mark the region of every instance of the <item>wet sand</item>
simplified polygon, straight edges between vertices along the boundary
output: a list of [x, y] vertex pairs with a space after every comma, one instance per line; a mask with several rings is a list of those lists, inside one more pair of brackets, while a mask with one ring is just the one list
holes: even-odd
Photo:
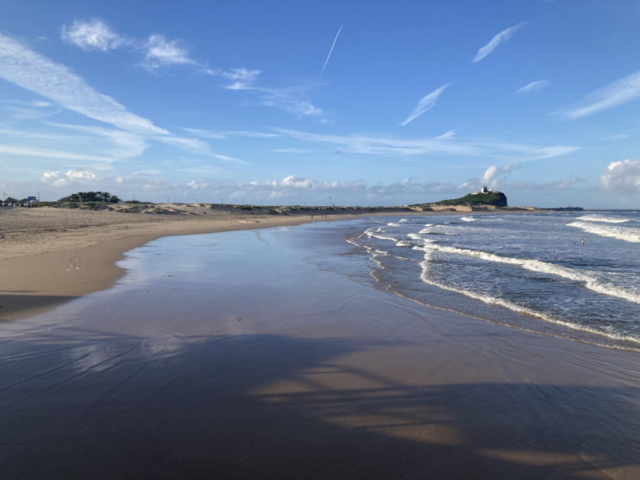
[[340, 243], [348, 224], [340, 222], [279, 229], [160, 239], [130, 253], [122, 264], [128, 272], [112, 289], [88, 295], [34, 317], [0, 325], [0, 477], [16, 479], [101, 478], [375, 478], [386, 479], [445, 478], [640, 478], [640, 374], [638, 353], [602, 348], [521, 331], [430, 308], [372, 288], [366, 274], [341, 275], [351, 269], [350, 246]]
[[[0, 209], [0, 233], [5, 236], [0, 242], [0, 321], [27, 317], [87, 294], [108, 288], [126, 272], [115, 264], [123, 258], [123, 253], [161, 237], [241, 230], [301, 224], [311, 220], [311, 216], [269, 216], [213, 211], [209, 208], [193, 207], [188, 215], [153, 215], [47, 208], [30, 209], [24, 208]], [[335, 219], [334, 214], [325, 219]], [[316, 216], [315, 221], [323, 220]]]

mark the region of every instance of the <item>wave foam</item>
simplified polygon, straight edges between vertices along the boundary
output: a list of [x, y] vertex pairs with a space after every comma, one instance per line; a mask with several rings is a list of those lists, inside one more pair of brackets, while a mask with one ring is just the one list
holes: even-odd
[[578, 217], [575, 219], [579, 220], [595, 222], [612, 223], [626, 223], [630, 221], [629, 219], [625, 219], [617, 217], [611, 217], [596, 215], [586, 215], [584, 216]]
[[532, 259], [521, 259], [501, 256], [487, 252], [461, 249], [456, 247], [444, 246], [430, 243], [423, 246], [415, 246], [414, 249], [431, 253], [436, 251], [458, 255], [462, 255], [496, 263], [508, 264], [517, 266], [534, 272], [557, 276], [563, 278], [584, 283], [585, 287], [598, 293], [623, 299], [635, 303], [640, 304], [640, 292], [634, 291], [629, 291], [609, 283], [604, 283], [590, 275], [575, 270], [570, 268], [541, 261]]
[[519, 305], [513, 302], [507, 300], [453, 287], [433, 280], [428, 277], [428, 270], [432, 252], [425, 251], [424, 261], [420, 263], [422, 270], [420, 277], [421, 281], [427, 284], [433, 285], [439, 288], [461, 294], [490, 305], [495, 305], [503, 307], [515, 312], [539, 318], [545, 321], [575, 330], [582, 331], [610, 338], [616, 340], [630, 341], [636, 343], [640, 343], [640, 337], [633, 335], [622, 335], [610, 332], [606, 332], [598, 329], [565, 321], [548, 315]]
[[586, 232], [603, 237], [609, 237], [614, 238], [628, 242], [636, 243], [640, 243], [640, 229], [627, 227], [617, 227], [606, 225], [601, 225], [585, 222], [572, 222], [567, 226], [578, 228]]
[[471, 222], [475, 221], [475, 219], [474, 217], [464, 216], [459, 219], [466, 222]]

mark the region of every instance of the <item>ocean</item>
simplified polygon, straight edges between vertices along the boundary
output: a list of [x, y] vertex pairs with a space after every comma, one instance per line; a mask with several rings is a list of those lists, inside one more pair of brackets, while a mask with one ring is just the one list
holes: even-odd
[[640, 349], [640, 213], [636, 211], [597, 211], [518, 214], [483, 214], [428, 216], [388, 219], [372, 218], [364, 229], [350, 232], [346, 240], [369, 261], [376, 286], [424, 304], [458, 312], [494, 322], [569, 339], [622, 348]]

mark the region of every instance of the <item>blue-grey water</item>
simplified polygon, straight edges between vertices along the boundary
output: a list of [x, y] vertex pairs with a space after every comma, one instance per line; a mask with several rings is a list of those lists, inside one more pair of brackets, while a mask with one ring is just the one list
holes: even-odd
[[640, 346], [640, 214], [636, 211], [600, 211], [579, 213], [485, 214], [420, 216], [392, 219], [372, 219], [365, 230], [349, 236], [348, 241], [359, 247], [364, 254], [374, 261], [372, 274], [380, 286], [419, 302], [530, 330], [596, 343], [629, 347]]

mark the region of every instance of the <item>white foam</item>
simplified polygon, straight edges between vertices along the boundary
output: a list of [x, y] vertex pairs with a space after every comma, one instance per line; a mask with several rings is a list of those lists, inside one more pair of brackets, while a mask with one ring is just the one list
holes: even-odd
[[566, 267], [532, 259], [521, 259], [501, 256], [486, 252], [469, 250], [429, 243], [422, 246], [415, 246], [414, 249], [429, 252], [439, 251], [440, 252], [471, 257], [491, 262], [514, 265], [532, 271], [556, 276], [567, 279], [584, 283], [585, 287], [598, 293], [623, 299], [635, 303], [640, 304], [640, 291], [630, 291], [609, 283], [602, 282], [591, 275]]
[[386, 226], [399, 227], [400, 225], [398, 223], [390, 222], [386, 224], [388, 225]]
[[471, 222], [475, 221], [475, 219], [474, 217], [464, 216], [460, 218], [462, 219], [460, 220], [467, 222]]
[[586, 232], [603, 237], [610, 237], [629, 242], [636, 243], [640, 243], [640, 229], [627, 227], [617, 227], [606, 225], [602, 225], [586, 222], [572, 222], [567, 226], [578, 228]]
[[409, 219], [403, 218], [402, 220], [401, 218], [399, 222], [404, 223], [409, 222]]
[[428, 277], [428, 272], [432, 251], [425, 250], [424, 261], [420, 263], [422, 270], [420, 277], [423, 282], [437, 287], [446, 290], [461, 294], [480, 301], [487, 304], [500, 306], [516, 312], [536, 317], [548, 322], [553, 323], [575, 330], [582, 331], [599, 335], [617, 340], [632, 341], [630, 342], [640, 343], [640, 337], [633, 335], [623, 335], [607, 332], [590, 327], [576, 324], [559, 319], [543, 313], [519, 305], [513, 302], [507, 300], [453, 287], [433, 280]]
[[394, 242], [398, 242], [400, 240], [396, 238], [391, 236], [378, 234], [372, 234], [371, 237], [383, 240], [386, 240]]
[[625, 219], [617, 217], [611, 217], [596, 215], [584, 215], [586, 216], [577, 217], [577, 220], [581, 220], [594, 222], [613, 223], [626, 223], [630, 221], [629, 219]]

